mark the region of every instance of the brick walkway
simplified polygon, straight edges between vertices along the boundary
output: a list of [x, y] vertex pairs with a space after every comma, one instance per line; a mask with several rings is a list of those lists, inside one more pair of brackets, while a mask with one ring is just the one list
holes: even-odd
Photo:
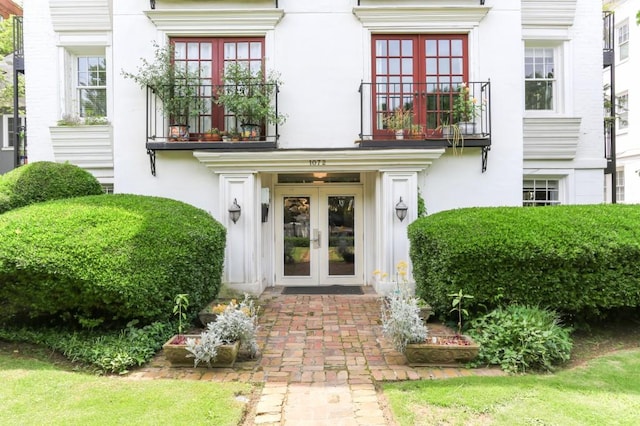
[[[131, 374], [135, 378], [173, 378], [220, 381], [265, 382], [260, 399], [251, 415], [251, 424], [262, 425], [331, 426], [350, 425], [386, 425], [393, 422], [385, 414], [384, 405], [376, 391], [375, 381], [433, 379], [471, 375], [498, 375], [503, 373], [496, 369], [414, 368], [407, 366], [405, 357], [393, 349], [381, 335], [379, 298], [368, 288], [369, 293], [362, 296], [298, 296], [280, 295], [280, 288], [266, 290], [260, 298], [263, 311], [260, 317], [259, 344], [261, 356], [256, 360], [236, 363], [234, 369], [171, 368], [160, 354], [150, 365]], [[429, 324], [430, 331], [437, 331], [438, 325]]]

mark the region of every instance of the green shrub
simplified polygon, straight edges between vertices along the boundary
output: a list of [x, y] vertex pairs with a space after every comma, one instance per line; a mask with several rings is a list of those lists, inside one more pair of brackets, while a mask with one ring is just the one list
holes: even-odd
[[125, 373], [132, 367], [143, 365], [151, 359], [174, 332], [174, 326], [166, 322], [156, 322], [143, 327], [128, 326], [124, 329], [119, 331], [86, 331], [75, 332], [63, 329], [43, 328], [9, 327], [0, 329], [0, 338], [10, 341], [28, 343], [44, 346], [64, 354], [70, 361], [87, 365], [102, 373]]
[[31, 163], [17, 168], [0, 177], [0, 213], [20, 207], [43, 201], [89, 195], [98, 195], [103, 193], [101, 185], [93, 175], [79, 167], [73, 165], [43, 161]]
[[569, 359], [572, 346], [569, 329], [561, 327], [558, 316], [554, 312], [538, 308], [515, 305], [511, 305], [504, 308], [499, 308], [483, 316], [471, 321], [471, 327], [468, 333], [480, 346], [480, 352], [474, 364], [479, 365], [486, 364], [499, 365], [503, 370], [514, 373], [530, 370], [552, 371], [555, 364], [565, 362]]
[[184, 203], [162, 198], [131, 195], [102, 195], [65, 199], [36, 204], [0, 215], [0, 303], [3, 307], [0, 318], [18, 315], [34, 317], [54, 316], [89, 326], [99, 325], [102, 321], [123, 323], [137, 318], [144, 323], [171, 318], [175, 294], [188, 293], [193, 309], [203, 306], [217, 295], [220, 285], [224, 253], [226, 230], [206, 212]]
[[460, 289], [475, 298], [467, 304], [470, 311], [515, 303], [533, 306], [545, 306], [563, 313], [573, 314], [587, 319], [599, 316], [604, 311], [615, 308], [640, 306], [640, 206], [628, 205], [573, 205], [535, 208], [510, 207], [461, 209], [442, 212], [417, 220], [410, 225], [408, 231], [411, 244], [411, 253], [418, 294], [430, 303], [438, 313], [449, 312], [449, 299], [447, 295]]

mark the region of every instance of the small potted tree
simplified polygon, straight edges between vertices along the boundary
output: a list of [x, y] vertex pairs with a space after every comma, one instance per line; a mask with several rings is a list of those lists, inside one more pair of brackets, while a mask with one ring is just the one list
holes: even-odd
[[171, 45], [161, 47], [154, 43], [155, 51], [152, 63], [142, 57], [142, 65], [138, 69], [136, 73], [122, 72], [123, 77], [132, 79], [143, 89], [149, 87], [162, 103], [162, 110], [169, 123], [169, 140], [189, 140], [189, 123], [192, 119], [206, 112], [206, 104], [212, 100], [200, 96], [200, 79], [198, 71], [181, 66], [176, 66], [173, 60], [173, 49]]
[[394, 132], [395, 138], [399, 140], [404, 139], [404, 134], [405, 130], [410, 131], [413, 118], [413, 115], [411, 109], [398, 108], [394, 110], [387, 113], [383, 118], [383, 123], [386, 127], [386, 129]]
[[227, 63], [224, 70], [223, 84], [217, 92], [216, 102], [224, 107], [226, 111], [235, 115], [236, 119], [236, 128], [227, 131], [242, 130], [242, 137], [251, 140], [259, 140], [261, 127], [268, 124], [283, 124], [287, 116], [275, 111], [274, 96], [282, 82], [278, 74], [274, 72], [265, 73], [262, 68], [255, 70], [245, 63], [241, 62]]

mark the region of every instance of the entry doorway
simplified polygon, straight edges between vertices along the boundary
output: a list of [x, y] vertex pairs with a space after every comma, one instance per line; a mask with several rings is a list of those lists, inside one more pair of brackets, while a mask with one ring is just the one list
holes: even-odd
[[275, 255], [276, 267], [276, 284], [287, 286], [350, 285], [363, 285], [363, 206], [361, 185], [342, 185], [334, 187], [327, 185], [301, 185], [299, 186], [277, 186], [275, 190], [276, 251]]

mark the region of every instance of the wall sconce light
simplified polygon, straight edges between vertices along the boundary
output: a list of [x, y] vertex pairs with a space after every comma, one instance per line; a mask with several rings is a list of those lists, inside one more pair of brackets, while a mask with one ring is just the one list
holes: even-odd
[[230, 206], [228, 210], [230, 219], [231, 219], [234, 224], [237, 222], [241, 215], [241, 208], [238, 204], [236, 199], [234, 198], [233, 204]]
[[156, 1], [157, 0], [150, 0], [150, 5], [151, 9], [155, 9], [156, 3], [155, 5]]
[[399, 200], [399, 201], [395, 206], [396, 215], [401, 222], [406, 218], [408, 209], [408, 207], [403, 201], [401, 196]]

